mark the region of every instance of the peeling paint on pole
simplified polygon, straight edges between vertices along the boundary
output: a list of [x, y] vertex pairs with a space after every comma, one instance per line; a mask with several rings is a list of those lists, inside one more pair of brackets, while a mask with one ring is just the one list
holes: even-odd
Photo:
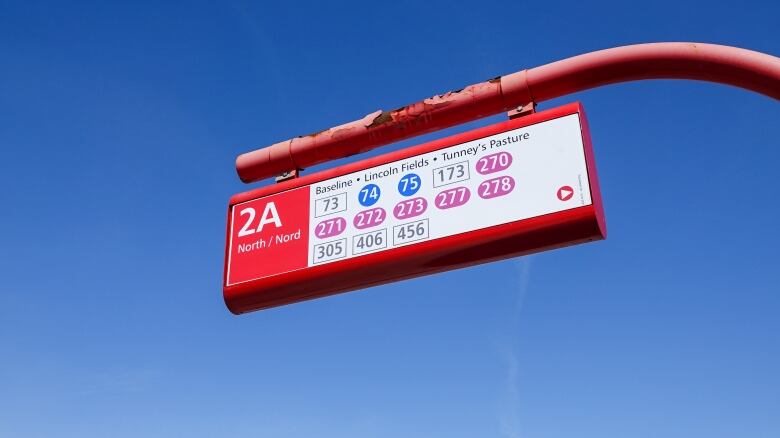
[[690, 43], [654, 43], [614, 48], [582, 55], [471, 85], [459, 90], [437, 95], [391, 111], [378, 110], [358, 120], [319, 132], [278, 143], [269, 147], [240, 155], [235, 162], [238, 175], [245, 182], [255, 181], [295, 169], [299, 169], [368, 151], [380, 146], [550, 99], [607, 84], [646, 79], [692, 79], [729, 84], [780, 99], [780, 59], [770, 55], [732, 47]]

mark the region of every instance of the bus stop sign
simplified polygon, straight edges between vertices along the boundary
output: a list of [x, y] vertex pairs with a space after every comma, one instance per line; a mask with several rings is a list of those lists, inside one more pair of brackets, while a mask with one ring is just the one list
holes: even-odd
[[229, 202], [223, 291], [226, 304], [233, 313], [242, 313], [424, 275], [605, 238], [606, 229], [589, 131], [583, 108], [578, 102], [420, 145], [233, 196]]

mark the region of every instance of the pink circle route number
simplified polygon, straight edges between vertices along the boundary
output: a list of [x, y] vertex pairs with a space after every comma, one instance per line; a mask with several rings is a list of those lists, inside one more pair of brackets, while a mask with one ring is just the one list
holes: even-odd
[[394, 216], [398, 219], [405, 219], [421, 215], [427, 210], [427, 202], [425, 198], [419, 197], [417, 198], [410, 199], [399, 202], [394, 208]]
[[447, 209], [457, 207], [465, 204], [470, 198], [470, 190], [466, 187], [458, 187], [452, 189], [446, 190], [438, 194], [435, 199], [435, 204], [438, 209]]
[[319, 223], [315, 228], [315, 235], [319, 238], [324, 238], [336, 236], [342, 233], [346, 228], [346, 220], [341, 217], [337, 217], [325, 220]]
[[363, 229], [368, 228], [379, 225], [385, 220], [386, 214], [385, 210], [382, 208], [372, 208], [374, 209], [365, 210], [360, 212], [354, 217], [353, 221], [353, 225], [358, 229]]
[[484, 175], [508, 169], [512, 163], [512, 155], [507, 152], [498, 152], [500, 153], [493, 154], [480, 158], [477, 162], [476, 169], [478, 173]]
[[481, 182], [478, 188], [478, 193], [481, 198], [485, 199], [489, 199], [506, 195], [513, 191], [515, 184], [515, 180], [510, 176], [503, 176], [491, 179]]

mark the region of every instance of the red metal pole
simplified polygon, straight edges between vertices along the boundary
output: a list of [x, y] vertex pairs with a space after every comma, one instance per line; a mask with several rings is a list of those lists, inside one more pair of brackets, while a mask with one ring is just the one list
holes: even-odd
[[531, 69], [524, 70], [430, 98], [392, 111], [377, 111], [358, 120], [317, 133], [284, 141], [262, 149], [240, 155], [236, 161], [236, 169], [242, 181], [249, 183], [290, 171], [368, 151], [380, 146], [510, 110], [531, 103], [536, 103], [584, 90], [614, 83], [650, 79], [688, 79], [721, 83], [747, 89], [780, 100], [780, 58], [758, 52], [727, 46], [697, 43], [652, 43], [613, 48], [581, 55]]

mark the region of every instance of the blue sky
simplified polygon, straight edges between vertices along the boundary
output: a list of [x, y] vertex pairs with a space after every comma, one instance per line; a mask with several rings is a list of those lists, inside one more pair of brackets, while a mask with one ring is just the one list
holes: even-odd
[[[339, 4], [326, 2], [54, 3], [0, 2], [0, 381], [0, 437], [450, 437], [774, 437], [780, 435], [780, 302], [778, 170], [780, 104], [764, 96], [707, 83], [657, 81], [617, 85], [543, 103], [541, 109], [580, 99], [588, 112], [610, 234], [605, 241], [236, 317], [225, 309], [221, 295], [226, 203], [230, 195], [250, 188], [237, 179], [233, 166], [236, 154], [500, 75], [593, 50], [640, 42], [689, 40], [734, 45], [779, 55], [778, 2], [604, 2], [392, 2]], [[501, 120], [497, 116], [450, 132]]]

